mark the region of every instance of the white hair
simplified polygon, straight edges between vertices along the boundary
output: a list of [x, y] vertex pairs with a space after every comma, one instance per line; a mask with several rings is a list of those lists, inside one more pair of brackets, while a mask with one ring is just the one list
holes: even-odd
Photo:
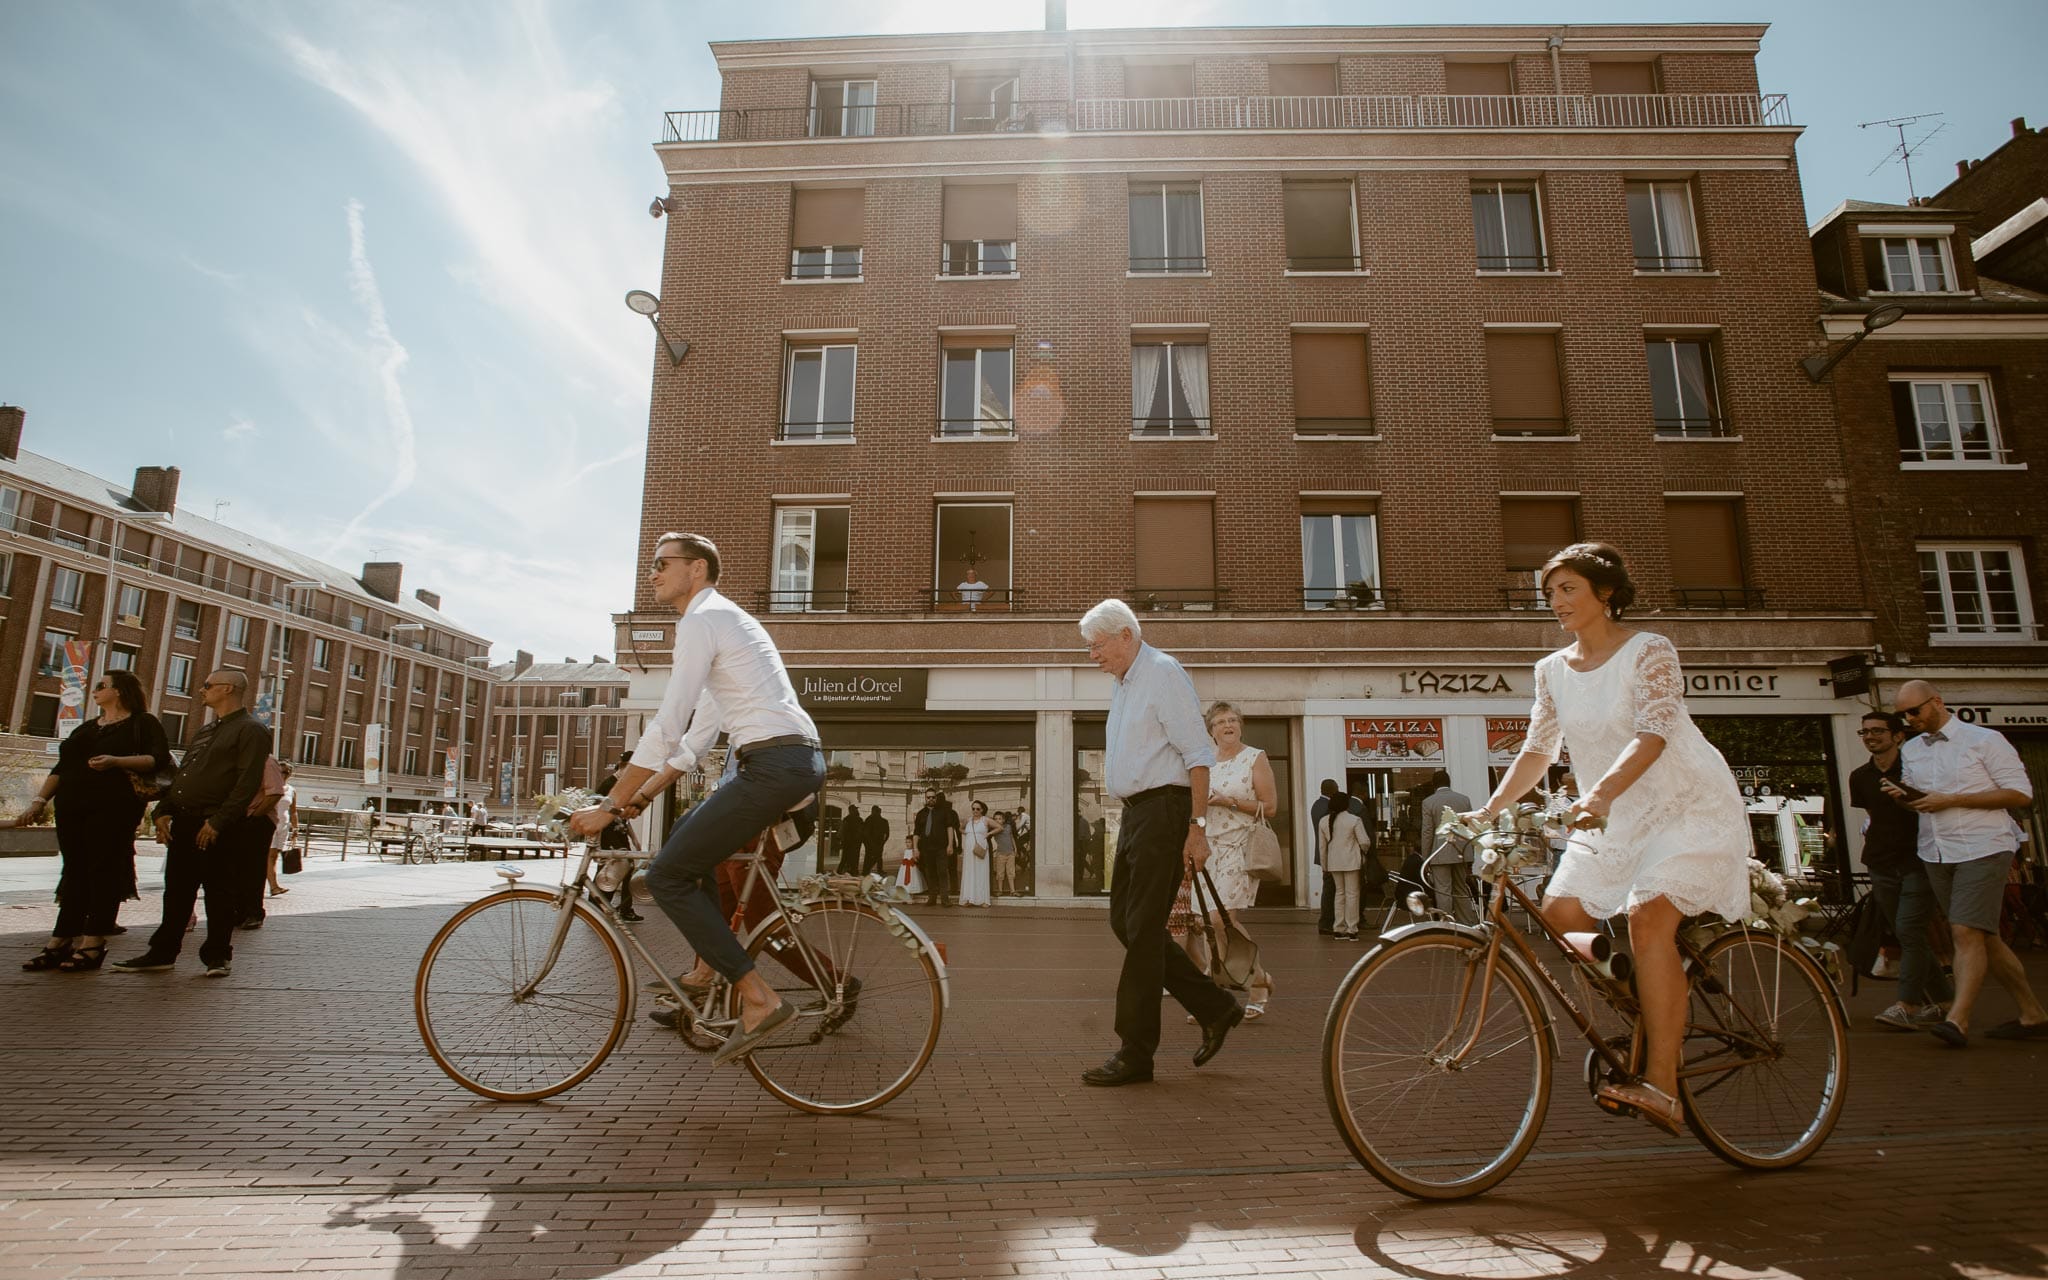
[[1142, 635], [1141, 625], [1128, 605], [1117, 599], [1107, 599], [1088, 610], [1078, 625], [1084, 640], [1094, 641], [1107, 638], [1122, 630], [1129, 630], [1134, 638]]

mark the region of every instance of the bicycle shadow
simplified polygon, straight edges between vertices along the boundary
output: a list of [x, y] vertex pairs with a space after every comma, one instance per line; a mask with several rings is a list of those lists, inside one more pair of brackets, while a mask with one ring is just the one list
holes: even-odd
[[[576, 1263], [581, 1274], [601, 1274], [645, 1262], [694, 1237], [708, 1221], [715, 1205], [708, 1197], [659, 1193], [627, 1222], [621, 1222], [605, 1196], [567, 1197], [543, 1190], [527, 1196], [486, 1192], [489, 1205], [479, 1217], [471, 1209], [477, 1195], [428, 1189], [386, 1192], [334, 1208], [323, 1227], [329, 1231], [367, 1230], [395, 1235], [402, 1251], [395, 1261], [380, 1253], [378, 1264], [391, 1266], [391, 1277], [444, 1277], [457, 1267], [498, 1276], [526, 1270], [547, 1259]], [[392, 1206], [386, 1213], [367, 1212], [379, 1204]]]

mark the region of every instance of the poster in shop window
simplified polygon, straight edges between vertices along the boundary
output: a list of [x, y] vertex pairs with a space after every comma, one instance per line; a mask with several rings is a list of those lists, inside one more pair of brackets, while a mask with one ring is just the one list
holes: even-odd
[[1442, 718], [1346, 718], [1346, 764], [1353, 766], [1380, 766], [1413, 767], [1445, 763]]
[[[1505, 769], [1511, 767], [1525, 745], [1531, 722], [1528, 716], [1486, 717], [1488, 760], [1490, 766]], [[1569, 766], [1568, 756], [1561, 747], [1557, 764]]]

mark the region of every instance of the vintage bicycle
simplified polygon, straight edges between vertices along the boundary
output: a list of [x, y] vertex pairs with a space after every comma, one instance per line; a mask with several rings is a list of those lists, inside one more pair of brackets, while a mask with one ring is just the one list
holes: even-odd
[[[1558, 1037], [1545, 993], [1589, 1043], [1583, 1069], [1586, 1088], [1639, 1079], [1645, 1045], [1627, 959], [1603, 934], [1562, 934], [1546, 921], [1514, 873], [1548, 851], [1541, 807], [1524, 804], [1504, 812], [1493, 832], [1475, 832], [1487, 847], [1481, 875], [1493, 887], [1486, 915], [1476, 927], [1451, 922], [1410, 893], [1409, 911], [1425, 919], [1389, 931], [1341, 982], [1327, 1014], [1322, 1047], [1323, 1080], [1332, 1117], [1352, 1153], [1388, 1187], [1419, 1199], [1457, 1199], [1482, 1193], [1507, 1177], [1533, 1148], [1547, 1113]], [[1741, 1168], [1786, 1169], [1811, 1157], [1827, 1139], [1844, 1105], [1847, 1019], [1828, 973], [1800, 945], [1768, 929], [1695, 925], [1680, 930], [1679, 945], [1691, 986], [1679, 1077], [1686, 1124], [1709, 1150]], [[1587, 1008], [1574, 1001], [1510, 917], [1516, 908], [1558, 948]], [[1602, 1028], [1595, 1002], [1610, 1009], [1627, 1031]], [[1599, 1106], [1619, 1115], [1633, 1110], [1595, 1097]]]
[[[657, 1031], [706, 1054], [723, 1045], [738, 1026], [739, 1000], [722, 978], [695, 994], [662, 968], [610, 900], [650, 856], [642, 850], [583, 847], [574, 875], [552, 888], [521, 886], [522, 869], [499, 867], [507, 885], [463, 907], [435, 934], [421, 960], [415, 984], [415, 1013], [424, 1044], [436, 1063], [461, 1086], [498, 1101], [532, 1101], [563, 1092], [593, 1075], [624, 1039], [635, 1013], [634, 954], [656, 975], [657, 1001], [676, 1010], [675, 1029]], [[797, 843], [787, 821], [734, 856], [745, 868], [739, 903], [765, 899], [773, 905], [739, 935], [761, 974], [798, 1012], [741, 1060], [765, 1090], [794, 1107], [818, 1114], [863, 1112], [887, 1103], [914, 1083], [934, 1052], [950, 996], [944, 961], [929, 937], [899, 906], [897, 890], [878, 876], [812, 875], [786, 885], [767, 870], [776, 853]]]

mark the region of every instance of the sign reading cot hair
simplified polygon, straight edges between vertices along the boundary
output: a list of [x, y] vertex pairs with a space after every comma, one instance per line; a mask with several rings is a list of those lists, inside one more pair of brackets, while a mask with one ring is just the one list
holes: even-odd
[[1445, 763], [1443, 724], [1441, 718], [1347, 718], [1345, 722], [1347, 765], [1409, 767]]
[[794, 670], [790, 673], [801, 705], [807, 710], [924, 710], [926, 704], [928, 672], [921, 668], [832, 668]]

